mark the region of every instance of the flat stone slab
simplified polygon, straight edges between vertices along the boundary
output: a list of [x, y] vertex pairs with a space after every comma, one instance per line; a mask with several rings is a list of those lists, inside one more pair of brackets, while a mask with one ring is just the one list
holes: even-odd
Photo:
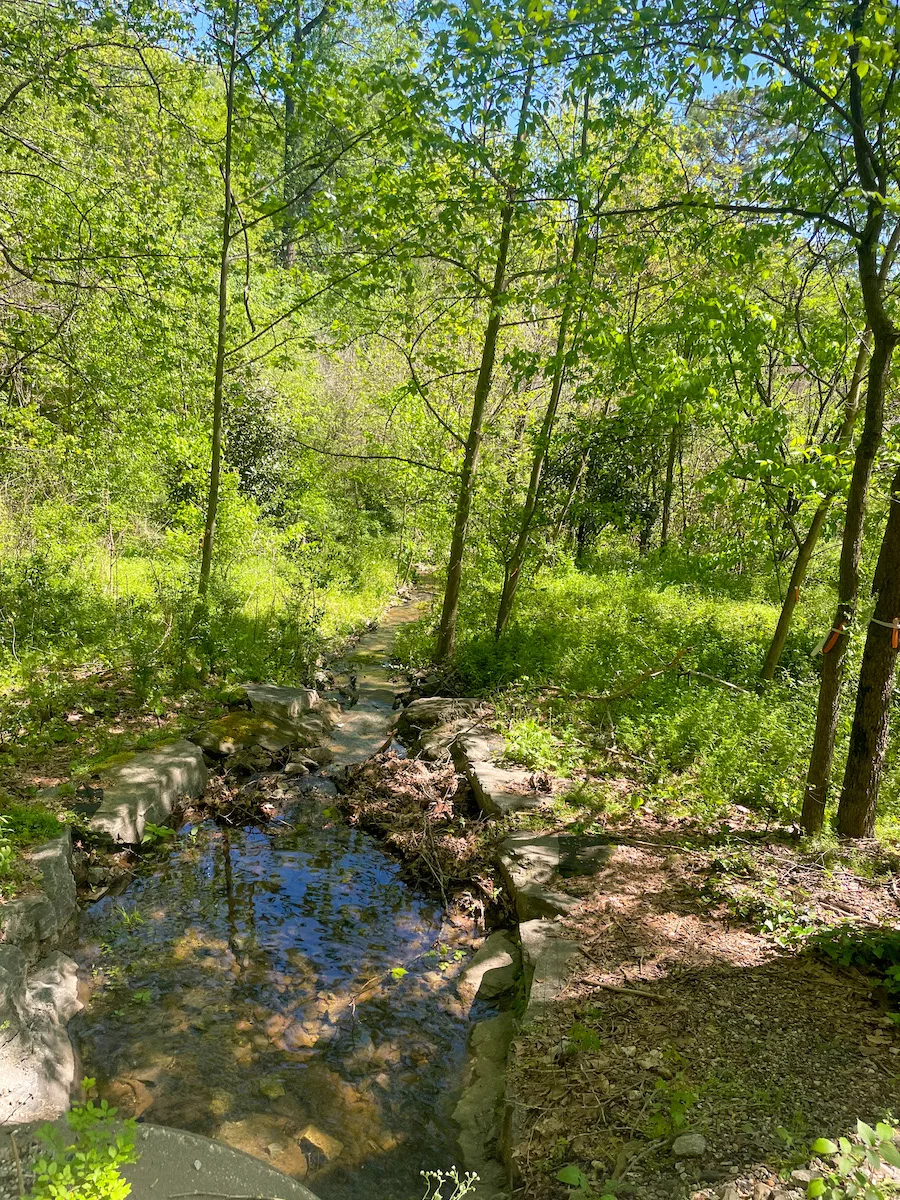
[[508, 1195], [506, 1171], [499, 1160], [506, 1082], [506, 1061], [515, 1030], [515, 1021], [512, 1012], [504, 1012], [493, 1018], [475, 1024], [472, 1028], [469, 1041], [469, 1054], [459, 1100], [453, 1114], [454, 1120], [460, 1128], [459, 1141], [465, 1169], [475, 1171], [480, 1178], [474, 1193], [476, 1200], [497, 1200]]
[[274, 755], [290, 746], [315, 745], [323, 734], [324, 722], [317, 714], [308, 714], [295, 722], [244, 710], [234, 710], [213, 721], [204, 729], [192, 734], [190, 740], [212, 754], [231, 755], [258, 746]]
[[78, 912], [75, 882], [72, 869], [72, 849], [71, 832], [67, 829], [64, 833], [28, 852], [27, 857], [37, 868], [41, 876], [43, 890], [0, 904], [0, 942], [17, 946], [23, 953], [28, 964], [32, 965], [58, 946], [61, 936]]
[[555, 999], [568, 984], [574, 959], [581, 952], [578, 944], [566, 938], [556, 921], [546, 917], [522, 922], [519, 927], [528, 999], [522, 1021], [523, 1027], [545, 1015]]
[[190, 741], [182, 740], [137, 754], [121, 765], [103, 774], [103, 797], [99, 807], [90, 820], [90, 827], [120, 843], [133, 845], [141, 842], [147, 822], [164, 826], [182, 798], [201, 796], [207, 784], [207, 771], [201, 748]]
[[211, 1200], [216, 1197], [240, 1197], [248, 1200], [316, 1200], [315, 1195], [304, 1185], [246, 1153], [200, 1135], [157, 1125], [144, 1124], [139, 1127], [136, 1139], [137, 1163], [122, 1168], [122, 1174], [132, 1185], [131, 1200], [165, 1200], [178, 1195], [196, 1196], [198, 1200]]
[[557, 835], [537, 835], [530, 833], [519, 833], [505, 839], [500, 848], [500, 867], [505, 882], [513, 898], [520, 921], [568, 913], [577, 906], [577, 899], [556, 890], [552, 885], [556, 881], [559, 864], [559, 840]]
[[596, 873], [605, 864], [612, 852], [614, 845], [602, 839], [581, 838], [565, 835], [537, 835], [523, 831], [505, 839], [500, 848], [500, 866], [505, 881], [514, 899], [519, 920], [525, 921], [544, 916], [562, 915], [570, 912], [579, 904], [577, 899], [557, 890], [556, 885], [561, 877]]
[[0, 905], [0, 942], [17, 947], [21, 950], [28, 964], [35, 963], [48, 951], [56, 948], [59, 938], [59, 927], [54, 907], [48, 896], [44, 892], [31, 893]]
[[538, 809], [549, 799], [548, 794], [536, 790], [532, 783], [533, 773], [521, 768], [506, 768], [498, 766], [492, 761], [477, 760], [473, 761], [467, 757], [466, 773], [479, 807], [489, 816], [504, 817], [517, 812]]
[[73, 870], [71, 830], [67, 829], [58, 837], [50, 840], [29, 852], [28, 857], [41, 873], [43, 890], [53, 907], [60, 932], [74, 919], [78, 911], [77, 895]]
[[254, 712], [283, 721], [291, 722], [316, 708], [320, 703], [319, 693], [315, 689], [283, 687], [269, 684], [258, 684], [248, 683], [241, 686], [249, 701]]
[[400, 728], [404, 730], [422, 730], [449, 723], [461, 719], [471, 720], [478, 716], [485, 716], [491, 709], [484, 701], [473, 698], [424, 697], [410, 703], [400, 715]]
[[68, 1108], [77, 1074], [76, 1057], [64, 1027], [67, 1019], [81, 1006], [77, 998], [77, 969], [75, 963], [59, 954], [53, 955], [29, 975], [25, 956], [18, 947], [3, 944], [0, 948], [0, 1051], [0, 1124], [54, 1119]]
[[458, 989], [461, 997], [470, 1003], [477, 999], [492, 1000], [513, 988], [519, 972], [521, 959], [518, 947], [505, 931], [499, 930], [488, 936], [482, 946], [465, 966], [459, 978]]

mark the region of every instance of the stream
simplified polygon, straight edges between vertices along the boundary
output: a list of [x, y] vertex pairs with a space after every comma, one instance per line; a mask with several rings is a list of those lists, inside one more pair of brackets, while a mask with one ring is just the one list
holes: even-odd
[[[70, 1026], [86, 1075], [96, 1078], [101, 1095], [142, 1119], [199, 1132], [253, 1154], [311, 1187], [324, 1200], [420, 1200], [424, 1190], [419, 1171], [446, 1168], [460, 1159], [451, 1116], [464, 1057], [467, 1021], [453, 984], [472, 942], [473, 928], [449, 922], [438, 906], [402, 882], [400, 868], [369, 835], [346, 826], [333, 807], [334, 786], [313, 776], [283, 779], [280, 817], [266, 827], [228, 828], [212, 821], [184, 826], [153, 873], [141, 875], [119, 897], [105, 897], [83, 913], [78, 960], [91, 1000]], [[419, 615], [415, 603], [392, 608], [380, 627], [361, 638], [349, 662], [358, 679], [358, 699], [330, 738], [336, 767], [366, 759], [388, 738], [395, 691], [387, 661], [397, 627]]]

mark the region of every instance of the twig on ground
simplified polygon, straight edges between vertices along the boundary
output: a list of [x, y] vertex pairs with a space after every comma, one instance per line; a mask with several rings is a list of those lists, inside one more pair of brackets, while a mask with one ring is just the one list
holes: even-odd
[[664, 997], [646, 990], [601, 982], [591, 981], [591, 986], [617, 993], [636, 996], [653, 1000], [659, 1002], [663, 1001]]
[[10, 1140], [16, 1168], [20, 1198], [25, 1196], [25, 1188], [23, 1170], [15, 1133], [11, 1131], [10, 1136]]
[[684, 676], [691, 677], [700, 678], [716, 684], [738, 693], [748, 695], [753, 694], [750, 690], [708, 673], [696, 670], [682, 668], [679, 673]]

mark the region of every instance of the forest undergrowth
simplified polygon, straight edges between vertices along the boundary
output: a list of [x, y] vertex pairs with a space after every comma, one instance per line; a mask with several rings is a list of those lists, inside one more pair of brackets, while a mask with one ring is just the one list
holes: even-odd
[[[459, 648], [451, 668], [435, 678], [455, 694], [487, 697], [495, 705], [498, 725], [508, 740], [507, 760], [570, 778], [578, 785], [558, 801], [560, 812], [587, 828], [645, 813], [707, 826], [736, 814], [763, 828], [792, 827], [799, 812], [815, 718], [816, 649], [831, 601], [825, 586], [806, 589], [776, 680], [761, 684], [758, 673], [779, 611], [759, 582], [724, 570], [699, 572], [695, 564], [676, 554], [641, 557], [631, 545], [615, 539], [580, 570], [569, 561], [539, 571], [521, 591], [517, 618], [499, 641], [487, 632], [498, 595], [491, 587], [472, 588], [462, 608]], [[900, 818], [900, 777], [895, 746], [889, 748], [881, 802], [878, 836], [893, 844]], [[401, 633], [400, 652], [411, 667], [427, 666], [432, 632], [424, 622]], [[838, 734], [838, 755], [845, 751], [851, 715], [845, 710]]]

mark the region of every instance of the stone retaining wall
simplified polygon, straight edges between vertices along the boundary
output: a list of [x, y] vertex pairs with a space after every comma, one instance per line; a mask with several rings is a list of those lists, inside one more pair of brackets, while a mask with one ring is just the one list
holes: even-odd
[[[479, 1174], [478, 1200], [503, 1200], [514, 1186], [514, 1150], [519, 1141], [517, 1100], [506, 1087], [506, 1068], [509, 1055], [515, 1053], [516, 1032], [542, 1017], [567, 983], [580, 947], [564, 935], [558, 921], [576, 902], [557, 888], [562, 866], [584, 860], [588, 870], [609, 851], [605, 843], [566, 845], [560, 836], [520, 832], [510, 835], [501, 846], [500, 869], [519, 921], [514, 932], [492, 934], [461, 976], [461, 989], [477, 975], [476, 997], [486, 1000], [499, 994], [492, 986], [492, 975], [515, 960], [513, 984], [521, 989], [518, 1020], [508, 1011], [472, 1026], [461, 1098], [455, 1111], [466, 1168]], [[493, 821], [540, 808], [549, 794], [538, 789], [533, 772], [499, 765], [506, 742], [484, 723], [491, 711], [481, 700], [428, 697], [412, 702], [399, 717], [399, 729], [424, 757], [436, 761], [452, 757], [458, 770], [466, 776], [479, 809]]]

